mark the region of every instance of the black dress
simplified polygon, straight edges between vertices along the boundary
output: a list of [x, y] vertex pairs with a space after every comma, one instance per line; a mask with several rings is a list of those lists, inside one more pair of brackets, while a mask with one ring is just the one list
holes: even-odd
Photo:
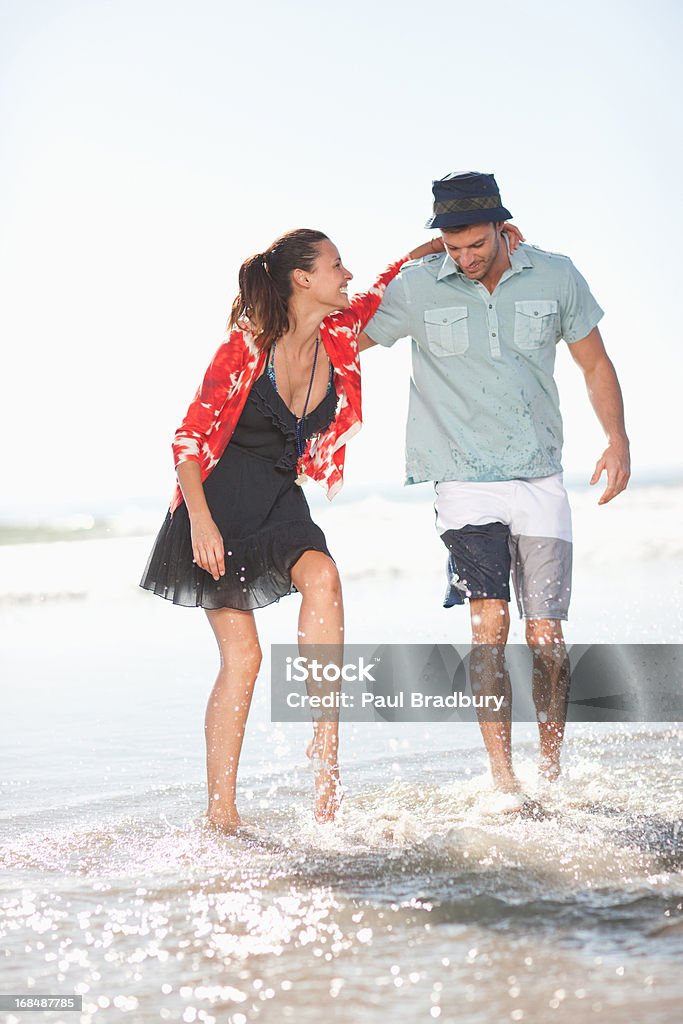
[[[216, 609], [224, 607], [248, 610], [266, 606], [295, 591], [291, 578], [291, 568], [305, 551], [314, 550], [329, 555], [323, 531], [313, 522], [302, 488], [296, 484], [297, 471], [296, 418], [279, 395], [266, 372], [253, 385], [240, 418], [223, 455], [203, 484], [210, 512], [223, 538], [225, 550], [225, 575], [217, 581], [193, 562], [188, 512], [184, 501], [172, 515], [168, 513], [153, 547], [140, 586], [179, 605]], [[328, 391], [320, 404], [305, 417], [305, 439], [327, 430], [335, 416], [337, 397], [330, 372]]]

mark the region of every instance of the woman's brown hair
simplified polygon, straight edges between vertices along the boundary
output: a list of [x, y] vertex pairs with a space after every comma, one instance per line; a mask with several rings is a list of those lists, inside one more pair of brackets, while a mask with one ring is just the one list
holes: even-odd
[[248, 320], [257, 345], [263, 347], [284, 334], [289, 328], [288, 302], [292, 294], [293, 288], [291, 274], [296, 269], [311, 271], [319, 254], [318, 245], [328, 239], [324, 233], [310, 229], [296, 229], [282, 235], [264, 252], [247, 259], [242, 265], [239, 272], [239, 292], [233, 303], [228, 325], [229, 329], [240, 325], [240, 321]]

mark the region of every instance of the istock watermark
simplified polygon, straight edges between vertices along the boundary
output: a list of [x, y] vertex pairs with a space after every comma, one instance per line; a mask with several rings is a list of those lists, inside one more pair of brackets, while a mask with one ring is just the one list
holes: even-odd
[[304, 656], [295, 657], [287, 656], [286, 661], [286, 682], [338, 682], [342, 680], [346, 682], [376, 682], [372, 672], [374, 665], [366, 665], [362, 656], [357, 663], [344, 663], [340, 665], [332, 661], [326, 662]]
[[529, 721], [565, 719], [569, 721], [608, 721], [675, 722], [683, 720], [683, 645], [573, 645], [567, 648], [550, 644], [531, 649], [525, 645], [476, 645], [366, 644], [299, 649], [290, 645], [271, 646], [271, 719], [278, 722], [334, 719], [353, 721]]

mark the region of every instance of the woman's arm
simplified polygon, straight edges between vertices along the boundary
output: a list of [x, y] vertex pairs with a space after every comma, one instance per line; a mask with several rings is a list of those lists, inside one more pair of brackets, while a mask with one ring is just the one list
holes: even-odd
[[379, 307], [386, 288], [407, 261], [417, 259], [429, 254], [443, 251], [443, 243], [441, 238], [435, 238], [422, 244], [394, 263], [390, 264], [379, 276], [371, 288], [366, 292], [354, 295], [350, 302], [350, 309], [333, 315], [330, 320], [338, 324], [346, 320], [348, 326], [349, 313], [354, 320], [353, 328], [356, 335], [362, 331]]
[[241, 331], [232, 331], [228, 340], [220, 346], [214, 356], [173, 440], [174, 460], [179, 487], [188, 510], [194, 561], [203, 569], [211, 573], [216, 581], [224, 574], [224, 553], [222, 536], [214, 523], [205, 498], [201, 470], [203, 450], [208, 436], [225, 403], [234, 389], [243, 364], [246, 351]]
[[407, 259], [412, 260], [420, 259], [426, 256], [445, 252], [443, 240], [441, 236], [435, 236], [425, 243], [424, 243], [412, 250], [408, 254]]
[[186, 461], [179, 464], [176, 469], [178, 480], [188, 512], [190, 522], [193, 557], [196, 564], [210, 573], [216, 581], [225, 574], [223, 538], [212, 517], [205, 496], [199, 463], [192, 461]]
[[508, 240], [510, 251], [513, 252], [518, 248], [519, 244], [525, 240], [524, 236], [518, 228], [510, 222], [505, 222], [502, 229], [502, 233], [506, 235]]
[[[418, 259], [433, 254], [443, 253], [445, 249], [442, 236], [435, 236], [428, 242], [423, 244], [410, 252], [407, 259]], [[524, 237], [516, 226], [506, 221], [502, 230], [507, 236], [511, 252], [515, 251]], [[377, 344], [363, 331], [368, 321], [367, 319], [361, 326], [361, 330], [358, 337], [358, 348], [361, 353]]]
[[175, 434], [173, 443], [174, 461], [176, 466], [183, 461], [193, 461], [201, 463], [201, 451], [207, 436], [225, 403], [235, 390], [235, 384], [248, 356], [248, 351], [244, 342], [242, 330], [233, 330], [228, 339], [219, 346], [189, 407], [181, 424]]

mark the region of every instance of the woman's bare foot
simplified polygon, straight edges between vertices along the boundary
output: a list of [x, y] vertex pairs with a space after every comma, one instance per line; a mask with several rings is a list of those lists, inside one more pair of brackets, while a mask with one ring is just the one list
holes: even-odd
[[306, 755], [310, 760], [314, 775], [315, 800], [314, 809], [314, 815], [317, 823], [326, 823], [334, 820], [340, 808], [343, 798], [343, 788], [340, 780], [339, 767], [335, 760], [330, 762], [316, 750], [315, 738], [306, 747]]

